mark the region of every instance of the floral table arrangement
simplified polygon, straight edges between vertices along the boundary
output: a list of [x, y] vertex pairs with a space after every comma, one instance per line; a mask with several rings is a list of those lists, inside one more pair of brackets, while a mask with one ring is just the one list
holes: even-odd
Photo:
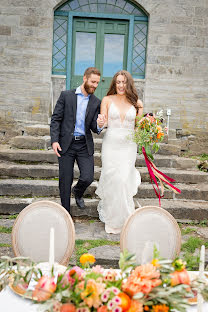
[[[28, 298], [28, 296], [38, 304], [40, 311], [61, 312], [90, 312], [94, 311], [101, 312], [165, 312], [178, 311], [185, 312], [191, 300], [195, 300], [196, 295], [196, 291], [200, 292], [204, 299], [208, 301], [208, 285], [205, 279], [197, 278], [191, 281], [184, 262], [180, 259], [172, 260], [159, 259], [156, 253], [151, 263], [140, 265], [135, 265], [135, 256], [124, 252], [120, 257], [119, 265], [121, 270], [109, 269], [108, 271], [97, 265], [90, 267], [95, 261], [94, 256], [89, 254], [83, 254], [80, 258], [81, 267], [76, 266], [66, 268], [65, 272], [58, 275], [56, 281], [53, 269], [49, 275], [43, 275], [40, 269], [28, 259], [24, 258], [16, 258], [2, 257], [0, 261], [0, 290], [9, 285], [16, 292]], [[37, 280], [33, 290], [28, 290], [28, 286], [32, 278]]]
[[[160, 144], [163, 141], [165, 132], [167, 130], [166, 126], [163, 130], [163, 112], [162, 110], [155, 115], [151, 113], [147, 113], [141, 117], [137, 117], [135, 130], [133, 139], [138, 146], [138, 153], [143, 154], [149, 173], [150, 177], [155, 193], [159, 199], [159, 205], [161, 205], [160, 198], [163, 197], [164, 191], [164, 186], [170, 189], [176, 193], [181, 193], [181, 191], [169, 182], [174, 182], [175, 180], [166, 175], [157, 169], [157, 168], [153, 162], [154, 158], [153, 157], [152, 150], [155, 154], [159, 150]], [[158, 181], [161, 187], [161, 195], [160, 193]], [[153, 181], [157, 187], [154, 186]]]

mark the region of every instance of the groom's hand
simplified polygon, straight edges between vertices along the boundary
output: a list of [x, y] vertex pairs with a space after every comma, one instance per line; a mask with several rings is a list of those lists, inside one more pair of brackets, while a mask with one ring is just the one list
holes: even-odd
[[61, 156], [58, 152], [58, 151], [62, 151], [62, 150], [58, 142], [54, 142], [52, 145], [52, 147], [55, 153], [58, 157], [62, 157]]
[[106, 119], [105, 115], [101, 114], [99, 114], [97, 119], [97, 123], [100, 128], [102, 128], [104, 126]]

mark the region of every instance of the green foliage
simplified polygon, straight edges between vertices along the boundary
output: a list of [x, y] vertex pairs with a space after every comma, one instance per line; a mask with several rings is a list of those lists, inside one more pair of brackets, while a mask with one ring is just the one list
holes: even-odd
[[10, 215], [9, 214], [8, 219], [12, 220], [17, 218], [18, 216], [18, 214], [13, 214], [15, 215]]
[[0, 243], [0, 247], [12, 247], [10, 244], [2, 243]]
[[162, 110], [161, 112], [155, 116], [150, 116], [148, 113], [147, 116], [137, 117], [135, 133], [134, 134], [134, 140], [138, 146], [138, 153], [142, 155], [142, 147], [144, 147], [147, 155], [151, 160], [154, 160], [152, 153], [157, 153], [159, 149], [159, 143], [163, 142], [164, 134], [163, 130], [161, 126], [162, 124], [161, 120], [162, 116], [159, 116], [162, 114]]
[[190, 238], [186, 241], [188, 242], [183, 243], [181, 250], [186, 251], [192, 253], [194, 252], [196, 248], [200, 248], [204, 243], [204, 240], [200, 239], [202, 238], [196, 237], [188, 237]]
[[185, 228], [187, 229], [182, 229], [182, 234], [184, 235], [197, 231], [193, 228]]
[[120, 254], [119, 266], [122, 272], [123, 273], [124, 273], [128, 270], [131, 269], [136, 266], [136, 258], [134, 254], [130, 254], [127, 250], [124, 250], [124, 252]]
[[183, 258], [186, 262], [186, 266], [187, 270], [198, 270], [199, 266], [200, 256], [198, 255], [194, 256], [193, 254], [189, 252], [185, 252], [185, 253], [183, 257]]
[[201, 220], [199, 223], [200, 226], [204, 227], [208, 226], [208, 220]]
[[8, 227], [0, 226], [0, 233], [11, 233], [12, 231], [12, 227]]

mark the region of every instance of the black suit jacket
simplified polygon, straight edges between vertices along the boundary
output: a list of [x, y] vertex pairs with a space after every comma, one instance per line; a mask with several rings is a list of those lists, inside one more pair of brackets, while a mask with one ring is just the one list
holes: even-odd
[[[50, 132], [51, 138], [51, 144], [58, 141], [62, 149], [61, 155], [65, 153], [69, 147], [72, 141], [76, 121], [77, 101], [77, 96], [75, 93], [76, 89], [72, 90], [62, 91], [58, 100], [55, 107], [53, 114], [51, 118]], [[93, 93], [90, 97], [86, 111], [85, 120], [85, 134], [87, 146], [88, 151], [89, 155], [93, 155], [94, 151], [94, 145], [91, 130], [96, 133], [98, 133], [97, 126], [97, 118], [100, 111], [100, 104], [101, 102]]]

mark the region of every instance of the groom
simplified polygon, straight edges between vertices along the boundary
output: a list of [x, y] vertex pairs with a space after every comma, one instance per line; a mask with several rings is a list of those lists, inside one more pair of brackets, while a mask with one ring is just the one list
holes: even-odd
[[[59, 165], [59, 188], [62, 206], [70, 213], [70, 204], [71, 186], [73, 182], [75, 159], [81, 172], [77, 183], [72, 189], [73, 194], [74, 194], [77, 206], [81, 209], [85, 208], [83, 197], [84, 192], [89, 185], [93, 182], [94, 176], [94, 160], [93, 156], [94, 150], [94, 145], [91, 130], [96, 133], [100, 133], [102, 129], [97, 126], [97, 121], [100, 108], [100, 100], [93, 94], [98, 86], [100, 79], [100, 73], [98, 69], [94, 67], [86, 68], [83, 78], [83, 83], [77, 89], [62, 91], [55, 107], [51, 120], [50, 130], [52, 147], [55, 153], [58, 157]], [[102, 120], [98, 122], [102, 126]]]

